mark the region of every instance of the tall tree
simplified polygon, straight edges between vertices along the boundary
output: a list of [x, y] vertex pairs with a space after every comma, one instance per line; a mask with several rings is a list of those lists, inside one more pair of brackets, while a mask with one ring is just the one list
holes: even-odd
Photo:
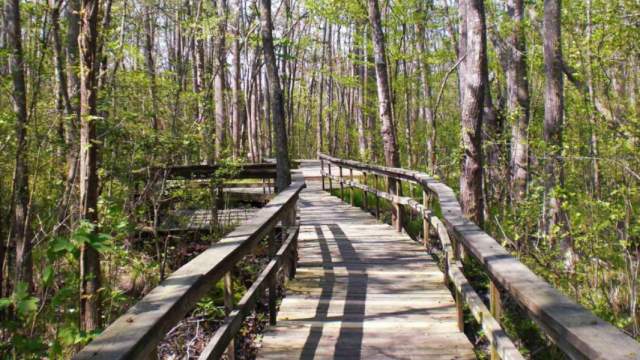
[[217, 0], [218, 29], [218, 33], [215, 46], [215, 55], [216, 67], [214, 79], [214, 100], [215, 122], [215, 159], [218, 160], [225, 144], [226, 138], [226, 74], [226, 62], [227, 57], [226, 44], [226, 35], [228, 7], [227, 0]]
[[508, 44], [507, 51], [509, 55], [506, 72], [507, 78], [507, 101], [508, 111], [513, 120], [511, 140], [511, 191], [514, 201], [522, 200], [526, 194], [529, 171], [529, 152], [528, 137], [529, 115], [529, 94], [526, 70], [526, 50], [523, 17], [524, 19], [524, 0], [508, 0], [507, 9], [511, 19], [511, 32], [507, 40]]
[[[421, 20], [416, 24], [417, 36], [418, 36], [417, 43], [420, 59], [419, 64], [422, 86], [422, 108], [427, 130], [426, 138], [426, 150], [427, 164], [428, 168], [432, 174], [436, 174], [436, 147], [437, 131], [433, 106], [432, 92], [430, 76], [431, 70], [428, 58], [427, 35], [423, 24], [429, 17], [427, 13], [428, 9], [424, 9], [420, 4]], [[431, 6], [431, 1], [428, 5]]]
[[459, 5], [465, 17], [461, 21], [465, 24], [461, 28], [461, 45], [464, 49], [464, 65], [461, 70], [462, 78], [462, 115], [461, 115], [463, 154], [460, 182], [460, 192], [462, 207], [466, 216], [471, 220], [482, 226], [483, 220], [482, 177], [482, 162], [481, 133], [486, 82], [486, 32], [484, 8], [484, 0], [460, 0]]
[[545, 69], [544, 116], [543, 134], [546, 145], [546, 151], [544, 171], [545, 175], [544, 187], [546, 195], [545, 199], [544, 232], [552, 242], [558, 244], [566, 265], [570, 266], [572, 262], [572, 241], [568, 230], [568, 217], [563, 207], [563, 200], [557, 191], [564, 186], [564, 173], [562, 156], [563, 136], [563, 108], [564, 104], [561, 29], [561, 0], [544, 0], [544, 19], [543, 52]]
[[[98, 28], [99, 0], [82, 0], [81, 11], [81, 27], [79, 39], [80, 57], [81, 61], [80, 70], [80, 111], [81, 117], [80, 140], [80, 202], [81, 218], [94, 225], [93, 232], [97, 226], [98, 216], [97, 208], [98, 196], [97, 151], [98, 142], [96, 136], [97, 106], [97, 83], [96, 72], [97, 68]], [[95, 248], [86, 242], [82, 245], [80, 259], [81, 289], [80, 299], [81, 309], [81, 326], [84, 331], [93, 331], [100, 326], [100, 317], [98, 293], [101, 277], [99, 254]]]
[[12, 237], [16, 252], [15, 256], [15, 271], [14, 278], [15, 284], [23, 283], [32, 286], [32, 249], [29, 221], [29, 184], [27, 163], [26, 159], [27, 153], [27, 104], [24, 61], [22, 43], [22, 31], [19, 0], [6, 0], [4, 7], [4, 14], [5, 28], [9, 53], [8, 62], [13, 84], [13, 107], [16, 119], [15, 124], [16, 147], [15, 152], [15, 165], [13, 185], [12, 218], [11, 225]]
[[284, 106], [284, 100], [279, 78], [273, 42], [273, 25], [271, 15], [271, 0], [261, 0], [260, 14], [261, 22], [261, 29], [265, 63], [269, 84], [269, 91], [271, 99], [271, 111], [275, 133], [276, 144], [277, 177], [276, 184], [278, 191], [282, 191], [290, 184], [291, 179], [286, 128]]
[[391, 95], [384, 36], [382, 28], [379, 5], [377, 0], [368, 0], [368, 6], [369, 20], [371, 24], [374, 49], [375, 68], [377, 81], [377, 88], [379, 107], [379, 114], [381, 121], [381, 132], [383, 143], [383, 148], [385, 159], [386, 166], [400, 167], [400, 160], [397, 148], [397, 144], [394, 123], [392, 116], [391, 103]]

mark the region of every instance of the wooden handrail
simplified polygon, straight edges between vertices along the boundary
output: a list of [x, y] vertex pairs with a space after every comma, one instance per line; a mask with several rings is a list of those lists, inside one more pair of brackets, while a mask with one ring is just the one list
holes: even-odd
[[[221, 167], [218, 165], [176, 165], [178, 166], [155, 167], [151, 167], [140, 169], [133, 171], [134, 175], [138, 177], [145, 176], [149, 174], [153, 175], [157, 174], [161, 177], [168, 179], [204, 179], [209, 178]], [[254, 164], [243, 164], [238, 167], [237, 178], [255, 178], [264, 179], [276, 177], [276, 164], [272, 163], [256, 163]]]
[[[453, 190], [425, 173], [398, 168], [394, 168], [341, 159], [322, 154], [318, 154], [321, 161], [338, 166], [389, 177], [396, 180], [403, 180], [419, 184], [438, 199], [442, 214], [442, 223], [446, 226], [447, 235], [463, 246], [474, 257], [479, 261], [494, 284], [502, 289], [521, 305], [546, 334], [565, 354], [574, 359], [640, 359], [640, 343], [609, 323], [599, 318], [582, 306], [571, 300], [538, 276], [514, 257], [493, 238], [474, 223], [464, 217], [463, 213]], [[426, 217], [433, 217], [429, 210], [416, 202], [412, 203], [407, 199], [369, 189], [368, 192], [377, 192], [379, 196], [399, 203], [403, 203], [420, 212]], [[450, 267], [448, 271], [452, 282], [465, 277], [456, 268]], [[457, 291], [465, 292], [466, 288], [456, 284]], [[340, 179], [351, 186], [358, 187], [356, 183]]]
[[145, 358], [154, 352], [158, 344], [172, 327], [184, 318], [195, 306], [235, 264], [252, 251], [259, 241], [272, 232], [277, 223], [292, 224], [299, 192], [305, 187], [303, 175], [295, 173], [291, 185], [277, 195], [251, 219], [246, 222], [173, 273], [164, 281], [109, 326], [104, 331], [77, 354], [73, 359], [134, 359]]

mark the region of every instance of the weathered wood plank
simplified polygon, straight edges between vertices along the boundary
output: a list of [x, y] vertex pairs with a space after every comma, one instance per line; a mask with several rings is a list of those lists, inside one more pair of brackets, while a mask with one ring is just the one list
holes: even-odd
[[292, 184], [278, 195], [254, 217], [176, 271], [124, 314], [113, 322], [103, 333], [91, 342], [73, 358], [78, 359], [121, 359], [144, 358], [154, 350], [159, 341], [163, 339], [167, 331], [184, 317], [195, 305], [236, 262], [251, 251], [258, 241], [266, 236], [296, 202], [298, 194], [305, 187], [303, 179], [295, 175]]
[[508, 253], [498, 242], [472, 222], [465, 218], [453, 190], [426, 174], [410, 170], [373, 165], [331, 157], [320, 153], [319, 157], [327, 163], [400, 179], [420, 184], [435, 195], [439, 201], [444, 223], [452, 236], [463, 244], [466, 249], [483, 265], [489, 276], [527, 311], [531, 317], [560, 348], [569, 356], [576, 359], [640, 359], [640, 344], [620, 330], [595, 315], [580, 305], [572, 301], [539, 277], [523, 264]]
[[266, 331], [258, 358], [273, 359], [315, 359], [394, 358], [424, 358], [471, 359], [475, 358], [471, 344], [457, 328], [455, 306], [450, 292], [442, 283], [442, 273], [420, 245], [387, 225], [378, 223], [374, 217], [321, 191], [320, 185], [310, 184], [309, 188], [301, 193], [300, 212], [299, 260], [296, 279], [289, 282], [278, 316], [278, 325]]

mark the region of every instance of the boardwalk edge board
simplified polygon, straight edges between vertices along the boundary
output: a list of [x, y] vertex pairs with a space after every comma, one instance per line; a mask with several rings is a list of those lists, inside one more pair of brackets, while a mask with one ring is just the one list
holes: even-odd
[[145, 358], [154, 352], [158, 344], [169, 330], [186, 316], [196, 304], [236, 262], [252, 251], [256, 244], [268, 234], [281, 220], [285, 220], [289, 211], [295, 209], [299, 192], [306, 186], [303, 177], [299, 174], [294, 174], [290, 186], [278, 194], [264, 207], [257, 212], [254, 217], [238, 227], [218, 242], [177, 270], [104, 330], [101, 334], [75, 355], [73, 359], [136, 359]]
[[[427, 174], [410, 170], [369, 164], [351, 160], [346, 160], [319, 153], [318, 157], [329, 166], [342, 167], [372, 174], [376, 174], [421, 185], [426, 190], [437, 197], [442, 211], [443, 222], [451, 235], [457, 241], [480, 262], [492, 280], [512, 298], [518, 302], [551, 339], [558, 346], [569, 356], [574, 359], [640, 359], [640, 344], [621, 330], [599, 318], [582, 306], [571, 300], [538, 276], [504, 249], [498, 242], [474, 223], [465, 218], [457, 199], [452, 189]], [[381, 197], [407, 203], [406, 199], [397, 199], [394, 195], [378, 193]], [[325, 176], [333, 176], [330, 170], [326, 174], [321, 170]], [[350, 182], [349, 186], [357, 186], [355, 182]]]

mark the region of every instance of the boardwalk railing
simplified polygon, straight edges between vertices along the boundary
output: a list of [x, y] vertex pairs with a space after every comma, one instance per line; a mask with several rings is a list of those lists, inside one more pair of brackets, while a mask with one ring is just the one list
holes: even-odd
[[[297, 256], [297, 238], [299, 226], [296, 221], [296, 205], [299, 193], [305, 186], [302, 176], [294, 176], [292, 184], [276, 196], [252, 218], [173, 273], [164, 281], [109, 326], [103, 332], [76, 355], [75, 359], [138, 359], [154, 357], [159, 343], [171, 328], [183, 319], [210, 290], [214, 288], [220, 279], [225, 278], [225, 301], [230, 312], [201, 355], [201, 359], [218, 359], [232, 341], [240, 327], [245, 316], [250, 313], [260, 293], [265, 287], [269, 287], [269, 303], [270, 321], [275, 323], [276, 301], [276, 275], [283, 266], [290, 276], [294, 275]], [[233, 293], [231, 286], [230, 270], [246, 255], [251, 253], [258, 243], [265, 238], [269, 239], [271, 253], [273, 257], [237, 305], [232, 309], [230, 305]], [[278, 229], [283, 235], [284, 240], [279, 250], [274, 248], [274, 236]]]
[[[393, 206], [393, 222], [398, 230], [402, 229], [403, 209], [419, 214], [423, 220], [423, 243], [428, 246], [431, 229], [436, 233], [445, 253], [445, 281], [454, 284], [459, 328], [463, 331], [463, 303], [468, 305], [474, 317], [481, 325], [491, 344], [491, 358], [522, 359], [520, 354], [499, 323], [501, 311], [501, 290], [525, 309], [529, 316], [566, 355], [573, 359], [640, 359], [640, 344], [617, 328], [597, 317], [585, 308], [569, 299], [536, 275], [527, 267], [511, 255], [493, 238], [472, 222], [465, 218], [453, 190], [426, 174], [410, 170], [373, 165], [320, 154], [323, 189], [327, 178], [329, 190], [333, 190], [333, 181], [339, 184], [341, 197], [345, 199], [345, 186], [350, 192], [352, 205], [356, 188], [364, 193], [362, 207], [369, 208], [367, 193], [375, 197], [375, 214], [380, 217], [379, 199], [387, 199]], [[488, 309], [464, 275], [460, 258], [462, 249], [479, 261], [483, 269], [490, 278], [490, 305]], [[401, 194], [401, 181], [423, 188], [423, 204]], [[431, 200], [439, 202], [442, 218], [437, 218], [430, 209]], [[381, 177], [386, 185], [386, 191], [378, 190]], [[362, 174], [354, 178], [354, 171], [358, 171]], [[350, 173], [345, 176], [345, 169]], [[396, 189], [394, 194], [390, 189]]]

